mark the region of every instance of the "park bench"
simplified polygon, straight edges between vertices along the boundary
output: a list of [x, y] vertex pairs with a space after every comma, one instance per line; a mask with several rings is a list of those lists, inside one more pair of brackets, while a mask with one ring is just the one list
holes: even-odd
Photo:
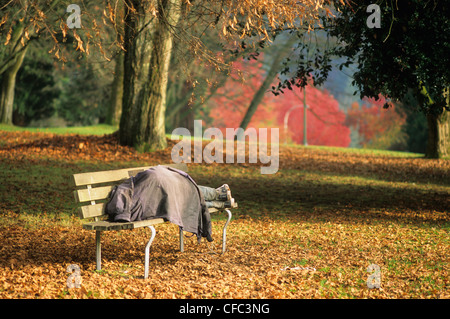
[[[151, 167], [148, 166], [123, 169], [73, 174], [73, 179], [76, 190], [74, 191], [75, 201], [81, 205], [79, 208], [79, 215], [81, 219], [94, 219], [94, 221], [83, 224], [83, 228], [87, 230], [94, 230], [96, 239], [96, 269], [101, 271], [101, 233], [104, 231], [116, 231], [143, 227], [147, 227], [151, 229], [151, 236], [145, 248], [145, 263], [144, 278], [148, 278], [149, 266], [149, 255], [150, 247], [157, 233], [153, 225], [165, 223], [165, 219], [159, 218], [130, 222], [111, 222], [107, 220], [107, 215], [105, 211], [106, 202], [109, 198], [110, 193], [114, 186], [135, 175]], [[209, 208], [209, 212], [212, 213], [223, 211], [227, 212], [228, 218], [223, 228], [222, 237], [222, 255], [226, 251], [226, 229], [232, 217], [230, 209], [221, 209]], [[178, 164], [164, 164], [168, 166], [187, 172], [187, 165], [183, 163]], [[179, 238], [180, 242], [180, 251], [184, 252], [184, 238], [183, 231], [180, 226]]]

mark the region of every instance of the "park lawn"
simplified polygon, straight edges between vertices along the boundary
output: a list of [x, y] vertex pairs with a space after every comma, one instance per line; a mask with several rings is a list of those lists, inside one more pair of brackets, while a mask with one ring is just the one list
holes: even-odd
[[[95, 233], [83, 230], [77, 217], [70, 178], [73, 173], [171, 162], [170, 153], [172, 142], [166, 150], [152, 153], [141, 153], [118, 145], [114, 135], [62, 135], [47, 132], [0, 131], [0, 233], [0, 298], [366, 298], [449, 298], [450, 164], [449, 160], [427, 160], [412, 154], [397, 154], [351, 151], [333, 148], [280, 146], [280, 170], [274, 175], [260, 175], [260, 164], [189, 164], [190, 175], [200, 184], [215, 187], [228, 182], [239, 205], [228, 228], [226, 254], [221, 256], [221, 229], [226, 219], [225, 215], [213, 214], [213, 244], [199, 243], [193, 238], [185, 238], [185, 253], [178, 252], [178, 227], [172, 224], [156, 225], [157, 234], [151, 250], [149, 279], [143, 280], [144, 248], [150, 234], [148, 229], [104, 233], [102, 244], [103, 271], [95, 272]], [[82, 288], [66, 288], [67, 268], [71, 263], [81, 266]], [[368, 289], [369, 264], [379, 265], [381, 275], [381, 288]]]
[[70, 134], [93, 135], [97, 135], [110, 134], [117, 131], [117, 127], [105, 124], [101, 124], [90, 126], [83, 126], [61, 127], [54, 127], [42, 128], [36, 127], [36, 128], [13, 126], [15, 125], [0, 124], [0, 131], [11, 132], [32, 132], [43, 133], [66, 134]]

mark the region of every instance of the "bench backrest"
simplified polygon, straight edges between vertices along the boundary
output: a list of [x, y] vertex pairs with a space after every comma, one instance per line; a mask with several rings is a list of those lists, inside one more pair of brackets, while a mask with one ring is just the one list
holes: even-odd
[[[143, 167], [139, 167], [115, 170], [102, 171], [74, 174], [73, 179], [76, 189], [74, 192], [76, 202], [83, 204], [79, 209], [79, 217], [83, 219], [92, 217], [97, 218], [106, 214], [104, 208], [110, 193], [114, 186], [135, 175], [153, 166], [147, 166]], [[169, 166], [187, 172], [187, 166], [184, 162], [179, 164], [164, 164], [165, 166]]]

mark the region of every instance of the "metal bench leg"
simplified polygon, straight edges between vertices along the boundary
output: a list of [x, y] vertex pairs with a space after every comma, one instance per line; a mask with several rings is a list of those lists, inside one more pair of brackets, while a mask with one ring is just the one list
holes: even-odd
[[144, 275], [144, 279], [147, 279], [149, 274], [149, 255], [150, 247], [155, 237], [156, 233], [156, 231], [153, 225], [149, 225], [151, 226], [147, 226], [150, 228], [152, 232], [151, 237], [146, 246], [145, 251], [145, 266]]
[[99, 271], [101, 270], [101, 231], [96, 230], [96, 270]]
[[184, 252], [184, 238], [183, 231], [181, 227], [179, 227], [179, 231], [180, 247], [180, 252]]
[[230, 221], [231, 221], [232, 215], [231, 211], [229, 209], [225, 209], [228, 215], [228, 218], [223, 228], [222, 246], [222, 254], [224, 254], [226, 250], [226, 229]]

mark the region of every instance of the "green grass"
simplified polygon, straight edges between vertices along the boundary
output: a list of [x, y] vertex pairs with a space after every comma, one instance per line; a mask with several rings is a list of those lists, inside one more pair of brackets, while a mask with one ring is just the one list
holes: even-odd
[[[0, 131], [17, 131], [19, 132], [23, 131], [61, 134], [97, 135], [110, 134], [118, 130], [118, 127], [105, 124], [101, 124], [90, 126], [64, 127], [41, 128], [23, 127], [11, 125], [0, 124]], [[288, 146], [302, 149], [303, 148], [314, 150], [320, 150], [328, 152], [349, 153], [354, 153], [364, 155], [387, 156], [412, 158], [423, 157], [425, 154], [407, 152], [358, 148], [351, 148], [327, 146], [321, 146], [311, 145], [305, 146], [297, 144], [287, 144], [280, 143], [280, 146]], [[171, 137], [171, 133], [167, 132], [166, 137], [170, 139]], [[190, 140], [197, 140], [197, 138], [191, 135]], [[204, 141], [208, 141], [208, 139], [204, 139]]]
[[41, 128], [21, 127], [12, 125], [0, 124], [0, 131], [13, 131], [20, 132], [24, 131], [35, 132], [47, 133], [60, 134], [68, 134], [91, 135], [97, 135], [110, 134], [118, 130], [118, 128], [114, 126], [103, 124], [96, 125], [90, 126], [68, 127], [63, 127]]
[[349, 153], [355, 153], [363, 155], [385, 156], [396, 157], [401, 157], [412, 158], [423, 157], [425, 154], [408, 152], [398, 151], [385, 150], [362, 148], [352, 148], [328, 146], [322, 146], [310, 145], [306, 146], [297, 144], [288, 144], [288, 146], [299, 148], [303, 148], [315, 150], [320, 150], [328, 152]]

